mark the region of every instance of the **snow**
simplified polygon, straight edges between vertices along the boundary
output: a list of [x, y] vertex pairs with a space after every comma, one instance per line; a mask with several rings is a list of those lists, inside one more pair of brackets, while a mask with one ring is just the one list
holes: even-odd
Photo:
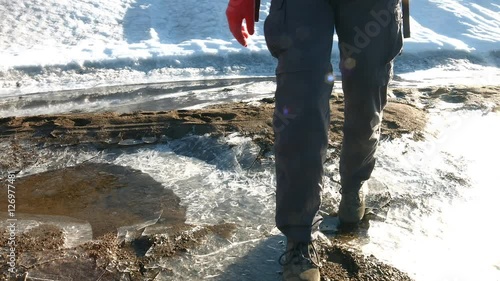
[[[274, 74], [275, 60], [268, 54], [263, 33], [263, 24], [270, 5], [270, 0], [263, 0], [260, 13], [261, 21], [256, 24], [256, 31], [248, 48], [241, 47], [231, 35], [228, 29], [224, 13], [227, 2], [207, 0], [112, 0], [108, 1], [86, 0], [79, 1], [69, 0], [36, 0], [14, 1], [0, 0], [0, 95], [10, 94], [21, 95], [34, 92], [113, 85], [234, 76], [270, 76]], [[428, 52], [443, 52], [447, 54], [463, 52], [481, 60], [477, 65], [498, 66], [498, 56], [500, 37], [500, 3], [496, 1], [423, 0], [411, 2], [412, 38], [405, 41], [405, 54], [399, 58], [407, 73], [422, 69], [405, 61], [405, 55], [416, 55], [428, 58]], [[441, 60], [438, 65], [457, 65], [461, 62]], [[22, 87], [16, 88], [17, 81]]]
[[[131, 1], [39, 1], [35, 0], [14, 2], [2, 0], [1, 14], [7, 15], [1, 19], [0, 43], [2, 54], [1, 60], [3, 68], [24, 65], [50, 65], [76, 63], [82, 65], [87, 61], [113, 60], [128, 58], [133, 60], [166, 56], [184, 56], [198, 54], [223, 54], [231, 52], [250, 52], [239, 47], [236, 41], [230, 39], [230, 34], [226, 26], [224, 12], [226, 4], [222, 1], [173, 0], [165, 1], [153, 0]], [[215, 13], [207, 11], [220, 11]], [[261, 45], [258, 49], [263, 49]]]
[[434, 0], [428, 0], [424, 1], [412, 1], [411, 14], [412, 38], [407, 40], [405, 49], [415, 52], [427, 50], [459, 50], [485, 52], [492, 50], [498, 50], [500, 47], [500, 9], [499, 2], [482, 0], [476, 1]]

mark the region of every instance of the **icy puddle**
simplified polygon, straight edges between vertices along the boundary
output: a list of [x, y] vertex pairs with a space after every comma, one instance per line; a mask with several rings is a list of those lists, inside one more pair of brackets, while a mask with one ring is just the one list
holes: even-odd
[[[40, 173], [17, 180], [15, 184], [19, 201], [16, 205], [16, 212], [30, 214], [40, 214], [70, 217], [88, 222], [92, 228], [91, 231], [93, 238], [97, 238], [107, 233], [116, 231], [121, 226], [140, 224], [151, 220], [153, 224], [160, 219], [172, 223], [185, 223], [185, 211], [179, 204], [179, 200], [171, 190], [167, 189], [147, 175], [127, 167], [100, 163], [84, 163], [74, 167]], [[7, 201], [1, 201], [0, 208], [3, 210], [7, 208]]]
[[[283, 249], [284, 238], [274, 227], [274, 176], [272, 154], [255, 161], [261, 149], [248, 138], [234, 134], [216, 139], [206, 136], [192, 136], [147, 146], [119, 147], [100, 151], [89, 145], [63, 148], [42, 148], [38, 151], [39, 161], [24, 172], [16, 183], [19, 187], [19, 237], [30, 251], [19, 250], [19, 263], [33, 280], [280, 280], [277, 260]], [[416, 142], [406, 137], [381, 143], [373, 188], [367, 196], [373, 215], [354, 235], [344, 234], [333, 236], [336, 240], [367, 255], [371, 254], [405, 272], [417, 280], [499, 280], [500, 276], [498, 229], [495, 223], [495, 208], [500, 192], [494, 178], [499, 169], [494, 160], [500, 158], [500, 150], [496, 147], [500, 134], [500, 115], [494, 112], [457, 110], [452, 108], [431, 110], [425, 142]], [[326, 163], [325, 192], [323, 210], [325, 214], [335, 211], [339, 199], [337, 158]], [[92, 243], [96, 237], [102, 242]]]

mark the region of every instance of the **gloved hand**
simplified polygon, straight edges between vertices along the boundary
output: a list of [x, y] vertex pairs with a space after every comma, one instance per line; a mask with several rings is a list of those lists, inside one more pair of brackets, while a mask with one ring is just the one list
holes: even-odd
[[[226, 10], [226, 14], [229, 26], [230, 31], [240, 44], [246, 47], [247, 45], [247, 40], [249, 36], [254, 34], [255, 10], [255, 0], [229, 0], [228, 6]], [[243, 20], [244, 18], [247, 26], [243, 25]]]

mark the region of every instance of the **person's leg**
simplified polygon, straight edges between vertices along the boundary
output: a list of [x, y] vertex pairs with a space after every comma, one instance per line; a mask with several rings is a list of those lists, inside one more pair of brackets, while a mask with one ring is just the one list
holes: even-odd
[[322, 219], [318, 214], [321, 201], [321, 195], [323, 168], [328, 140], [329, 116], [329, 98], [331, 94], [333, 81], [328, 79], [331, 72], [330, 62], [334, 24], [333, 11], [328, 0], [272, 0], [270, 13], [265, 23], [265, 34], [268, 47], [273, 56], [278, 57], [276, 98], [273, 122], [275, 137], [275, 158], [277, 183], [276, 198], [276, 224], [289, 240], [300, 242], [310, 242], [313, 225]]
[[[369, 180], [375, 164], [374, 154], [379, 140], [382, 111], [386, 103], [387, 88], [392, 68], [392, 61], [402, 48], [402, 38], [400, 25], [399, 0], [365, 0], [361, 1], [343, 0], [338, 0], [335, 9], [335, 21], [336, 29], [339, 39], [339, 46], [341, 58], [340, 65], [345, 102], [344, 109], [345, 118], [343, 131], [344, 135], [340, 159], [340, 170], [342, 191], [342, 195], [358, 193], [364, 181]], [[343, 214], [347, 221], [351, 222], [350, 214], [340, 213], [347, 208], [344, 208], [341, 201], [339, 212], [340, 219]], [[352, 222], [360, 221], [363, 214], [359, 212], [353, 215]]]

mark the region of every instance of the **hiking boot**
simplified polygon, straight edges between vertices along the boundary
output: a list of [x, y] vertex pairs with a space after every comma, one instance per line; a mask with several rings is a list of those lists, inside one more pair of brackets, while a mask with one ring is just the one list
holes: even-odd
[[364, 192], [362, 187], [358, 192], [346, 191], [341, 190], [341, 200], [339, 205], [338, 214], [339, 219], [341, 225], [355, 225], [359, 223], [362, 219], [365, 213], [365, 197]]
[[313, 242], [294, 242], [288, 241], [286, 252], [281, 255], [279, 262], [283, 267], [283, 281], [320, 281], [320, 277], [319, 266], [320, 268], [319, 258]]

